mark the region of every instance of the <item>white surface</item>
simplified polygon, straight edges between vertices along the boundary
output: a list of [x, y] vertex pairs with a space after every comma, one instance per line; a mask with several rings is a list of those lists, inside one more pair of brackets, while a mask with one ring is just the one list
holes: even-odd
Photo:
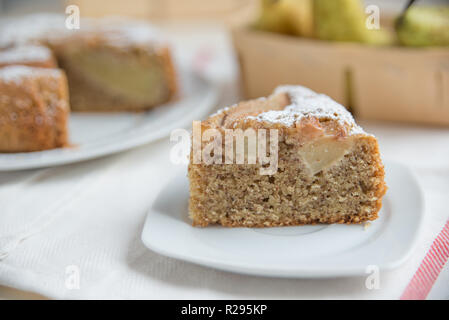
[[[182, 169], [169, 162], [171, 146], [167, 138], [129, 151], [95, 160], [48, 169], [0, 173], [0, 284], [41, 294], [53, 298], [103, 298], [252, 299], [264, 298], [287, 299], [395, 299], [399, 298], [435, 238], [448, 218], [447, 199], [449, 192], [449, 129], [361, 122], [367, 132], [377, 134], [383, 157], [402, 163], [411, 168], [424, 194], [424, 221], [417, 245], [410, 258], [398, 269], [380, 272], [380, 288], [370, 290], [365, 286], [366, 276], [328, 279], [285, 279], [249, 276], [225, 272], [166, 257], [149, 250], [143, 244], [140, 238], [147, 213], [157, 195]], [[178, 55], [189, 65], [193, 65], [199, 55], [210, 55], [203, 71], [220, 84], [224, 90], [219, 105], [226, 106], [239, 100], [235, 94], [236, 66], [229, 39], [222, 29], [213, 26], [183, 27], [170, 29], [177, 43]], [[66, 273], [68, 266], [77, 266], [79, 270], [79, 289], [66, 286], [71, 274]], [[431, 291], [431, 298], [447, 298], [449, 291], [447, 283], [435, 286], [443, 290]], [[167, 232], [165, 241], [171, 241], [173, 234]]]
[[212, 111], [217, 101], [218, 88], [210, 82], [191, 72], [181, 71], [179, 74], [181, 90], [179, 99], [171, 103], [166, 104], [149, 111], [140, 113], [72, 113], [69, 122], [70, 141], [74, 147], [27, 153], [0, 154], [0, 171], [7, 171], [45, 167], [71, 163], [96, 158], [129, 149], [158, 139], [169, 134], [173, 129], [186, 127], [190, 128], [192, 120], [201, 119]]
[[[423, 219], [423, 207], [421, 191], [409, 170], [400, 164], [386, 162], [387, 183], [389, 187], [379, 218], [366, 229], [361, 225], [324, 225], [258, 229], [244, 228], [226, 228], [215, 226], [204, 228], [193, 228], [187, 214], [188, 190], [188, 182], [183, 170], [158, 196], [149, 212], [141, 237], [147, 247], [160, 254], [228, 271], [255, 275], [277, 277], [297, 277], [301, 278], [314, 277], [359, 276], [365, 275], [368, 266], [375, 265], [382, 271], [388, 270], [398, 267], [409, 257], [418, 238], [418, 232]], [[167, 234], [171, 234], [170, 241], [166, 241]]]

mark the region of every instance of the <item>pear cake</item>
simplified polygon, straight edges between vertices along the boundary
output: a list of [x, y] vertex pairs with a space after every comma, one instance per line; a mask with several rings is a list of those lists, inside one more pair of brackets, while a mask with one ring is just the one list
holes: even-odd
[[[107, 18], [99, 19], [82, 19], [79, 29], [68, 30], [65, 23], [65, 16], [50, 14], [36, 14], [17, 18], [10, 18], [0, 24], [0, 66], [3, 54], [9, 57], [10, 64], [20, 64], [31, 65], [18, 56], [31, 60], [26, 55], [26, 46], [46, 46], [56, 58], [57, 65], [66, 72], [69, 88], [71, 109], [75, 111], [144, 111], [172, 100], [177, 92], [175, 73], [169, 47], [154, 28], [147, 23], [132, 20]], [[37, 48], [31, 50], [37, 55]], [[29, 55], [33, 55], [30, 48]]]
[[[194, 226], [204, 226], [219, 224], [228, 227], [273, 227], [323, 223], [327, 224], [338, 223], [354, 224], [376, 219], [382, 204], [382, 198], [385, 193], [384, 170], [379, 151], [377, 139], [356, 124], [351, 114], [342, 106], [327, 96], [300, 86], [280, 86], [268, 97], [247, 101], [225, 108], [201, 123], [201, 132], [210, 129], [217, 129], [223, 136], [228, 129], [255, 129], [276, 129], [278, 137], [277, 158], [277, 170], [269, 174], [261, 174], [259, 169], [265, 165], [259, 161], [252, 164], [194, 162], [193, 142], [188, 173], [190, 185], [189, 214]], [[202, 139], [201, 152], [206, 147]]]
[[19, 65], [0, 68], [0, 152], [28, 152], [63, 147], [68, 144], [68, 134], [67, 125], [69, 113], [69, 106], [66, 76], [62, 70], [58, 69], [32, 67]]

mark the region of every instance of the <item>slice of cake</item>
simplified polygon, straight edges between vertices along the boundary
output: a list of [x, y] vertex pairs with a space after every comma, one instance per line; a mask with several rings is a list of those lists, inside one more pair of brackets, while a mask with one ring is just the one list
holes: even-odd
[[177, 93], [176, 77], [169, 47], [156, 30], [147, 23], [121, 19], [82, 19], [80, 29], [68, 30], [65, 25], [65, 17], [60, 15], [37, 14], [18, 18], [11, 18], [0, 24], [0, 48], [7, 48], [27, 44], [35, 44], [44, 45], [51, 49], [57, 60], [58, 65], [66, 72], [69, 85], [71, 109], [77, 111], [138, 111], [147, 110], [172, 100]]
[[23, 66], [8, 66], [0, 69], [0, 152], [28, 152], [62, 147], [67, 145], [68, 133], [67, 125], [69, 110], [67, 81], [64, 72], [58, 69], [52, 69]]
[[57, 64], [55, 59], [50, 49], [44, 46], [32, 45], [23, 45], [25, 46], [20, 46], [8, 48], [0, 51], [0, 67], [4, 67], [10, 65], [23, 65], [35, 67], [50, 68], [56, 68]]
[[[219, 224], [230, 227], [263, 227], [286, 226], [321, 223], [359, 223], [377, 218], [386, 189], [383, 167], [376, 138], [364, 132], [345, 108], [328, 97], [299, 86], [281, 86], [269, 97], [243, 102], [222, 110], [193, 128], [192, 147], [188, 172], [190, 187], [189, 214], [195, 226], [206, 226], [210, 224]], [[255, 135], [258, 141], [250, 141]], [[243, 141], [243, 147], [237, 145]]]

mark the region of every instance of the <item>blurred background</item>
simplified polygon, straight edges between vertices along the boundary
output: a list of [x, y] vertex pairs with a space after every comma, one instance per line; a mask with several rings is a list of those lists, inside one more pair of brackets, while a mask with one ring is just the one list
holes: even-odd
[[[294, 281], [270, 283], [273, 293], [280, 297], [331, 298], [384, 298], [399, 297], [399, 291], [411, 277], [424, 254], [425, 244], [429, 245], [447, 219], [447, 197], [449, 190], [449, 46], [448, 10], [416, 11], [402, 26], [401, 43], [394, 22], [409, 0], [114, 0], [0, 0], [0, 19], [40, 12], [64, 13], [67, 5], [75, 4], [80, 7], [81, 17], [126, 16], [146, 20], [161, 27], [171, 44], [177, 63], [201, 73], [221, 89], [220, 101], [216, 108], [230, 105], [242, 99], [266, 95], [279, 84], [301, 84], [328, 95], [347, 106], [360, 119], [363, 126], [378, 137], [384, 157], [410, 166], [416, 174], [425, 194], [426, 224], [422, 248], [414, 253], [413, 261], [383, 282], [384, 291], [360, 291], [360, 282]], [[116, 210], [134, 208], [110, 243], [114, 245], [123, 242], [133, 254], [123, 253], [127, 261], [114, 261], [98, 268], [100, 285], [108, 289], [125, 281], [125, 275], [138, 275], [131, 280], [149, 297], [147, 292], [188, 292], [188, 298], [198, 289], [172, 280], [170, 273], [159, 280], [158, 275], [167, 273], [152, 271], [165, 266], [161, 257], [145, 256], [140, 239], [129, 249], [128, 240], [139, 233], [129, 221], [143, 221], [148, 205], [148, 195], [156, 194], [175, 171], [166, 160], [170, 145], [165, 140], [111, 159], [111, 163], [99, 161], [76, 167], [48, 169], [38, 183], [28, 183], [27, 174], [34, 175], [33, 171], [15, 176], [3, 174], [3, 197], [8, 199], [18, 191], [41, 198], [40, 187], [46, 183], [51, 186], [52, 178], [59, 183], [68, 182], [57, 189], [69, 193], [73, 185], [88, 190], [84, 196], [74, 193], [77, 200], [67, 213], [73, 215], [57, 235], [83, 234], [80, 230], [95, 230], [102, 238], [107, 228], [98, 228], [93, 218], [91, 228], [84, 227], [90, 218], [75, 220], [79, 213], [94, 211], [99, 218], [101, 209], [113, 224], [123, 220], [109, 218], [108, 206], [100, 205], [93, 198], [108, 204], [110, 198], [122, 201]], [[75, 245], [62, 237], [55, 250], [49, 244], [54, 234], [49, 233], [34, 245], [42, 250], [33, 251], [33, 257], [43, 257], [30, 262], [19, 255], [18, 266], [26, 262], [25, 274], [18, 273], [16, 279], [1, 283], [58, 298], [74, 297], [65, 292], [61, 296], [48, 289], [53, 282], [60, 287], [59, 265], [65, 263], [58, 255], [64, 256], [64, 244]], [[232, 278], [222, 274], [223, 286], [209, 283], [211, 273], [204, 269], [197, 270], [187, 266], [189, 283], [202, 282], [208, 293], [225, 288], [226, 294], [211, 297], [232, 298], [229, 288], [236, 286], [240, 298], [257, 297], [268, 285], [260, 279]], [[366, 7], [375, 4], [380, 10], [381, 30], [370, 32], [365, 31]], [[0, 297], [35, 298], [39, 296], [7, 291], [0, 285]], [[101, 172], [105, 186], [98, 184], [97, 189], [91, 189], [89, 175]], [[449, 5], [449, 0], [417, 0], [416, 5]], [[134, 189], [137, 179], [146, 186], [136, 197]], [[434, 294], [436, 298], [447, 297], [447, 282], [442, 281], [442, 294]], [[105, 256], [103, 244], [109, 241], [97, 241], [102, 248], [93, 256]], [[320, 10], [311, 10], [311, 3], [323, 5]], [[47, 272], [54, 281], [41, 281]], [[35, 271], [37, 279], [33, 284], [30, 270]], [[76, 183], [78, 176], [85, 179], [84, 185]], [[20, 223], [23, 217], [16, 211], [14, 215]], [[178, 267], [167, 264], [169, 270], [179, 271]], [[50, 203], [58, 197], [48, 194]], [[326, 296], [330, 288], [339, 288]], [[104, 274], [114, 276], [105, 281]], [[85, 251], [85, 238], [80, 247]], [[142, 208], [137, 209], [136, 203], [142, 203]], [[40, 208], [32, 208], [38, 213]]]

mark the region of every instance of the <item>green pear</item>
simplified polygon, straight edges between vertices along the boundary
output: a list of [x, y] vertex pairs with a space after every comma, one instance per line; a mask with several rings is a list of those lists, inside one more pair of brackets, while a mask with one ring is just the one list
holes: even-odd
[[280, 33], [290, 34], [294, 34], [294, 28], [290, 20], [288, 11], [285, 5], [285, 0], [261, 0], [261, 9], [259, 17], [255, 23], [255, 27], [261, 30]]
[[261, 8], [260, 15], [255, 24], [256, 29], [287, 34], [305, 36], [311, 36], [313, 32], [312, 13], [312, 0], [261, 0]]
[[413, 6], [408, 9], [404, 17], [397, 24], [397, 33], [399, 41], [402, 45], [409, 46], [423, 47], [424, 46], [449, 46], [449, 6], [436, 6], [432, 7], [428, 6]]
[[315, 37], [323, 40], [327, 40], [345, 42], [359, 42], [376, 45], [384, 45], [391, 44], [394, 39], [393, 34], [383, 29], [368, 29], [366, 25], [367, 17], [361, 0], [314, 0], [314, 19]]

